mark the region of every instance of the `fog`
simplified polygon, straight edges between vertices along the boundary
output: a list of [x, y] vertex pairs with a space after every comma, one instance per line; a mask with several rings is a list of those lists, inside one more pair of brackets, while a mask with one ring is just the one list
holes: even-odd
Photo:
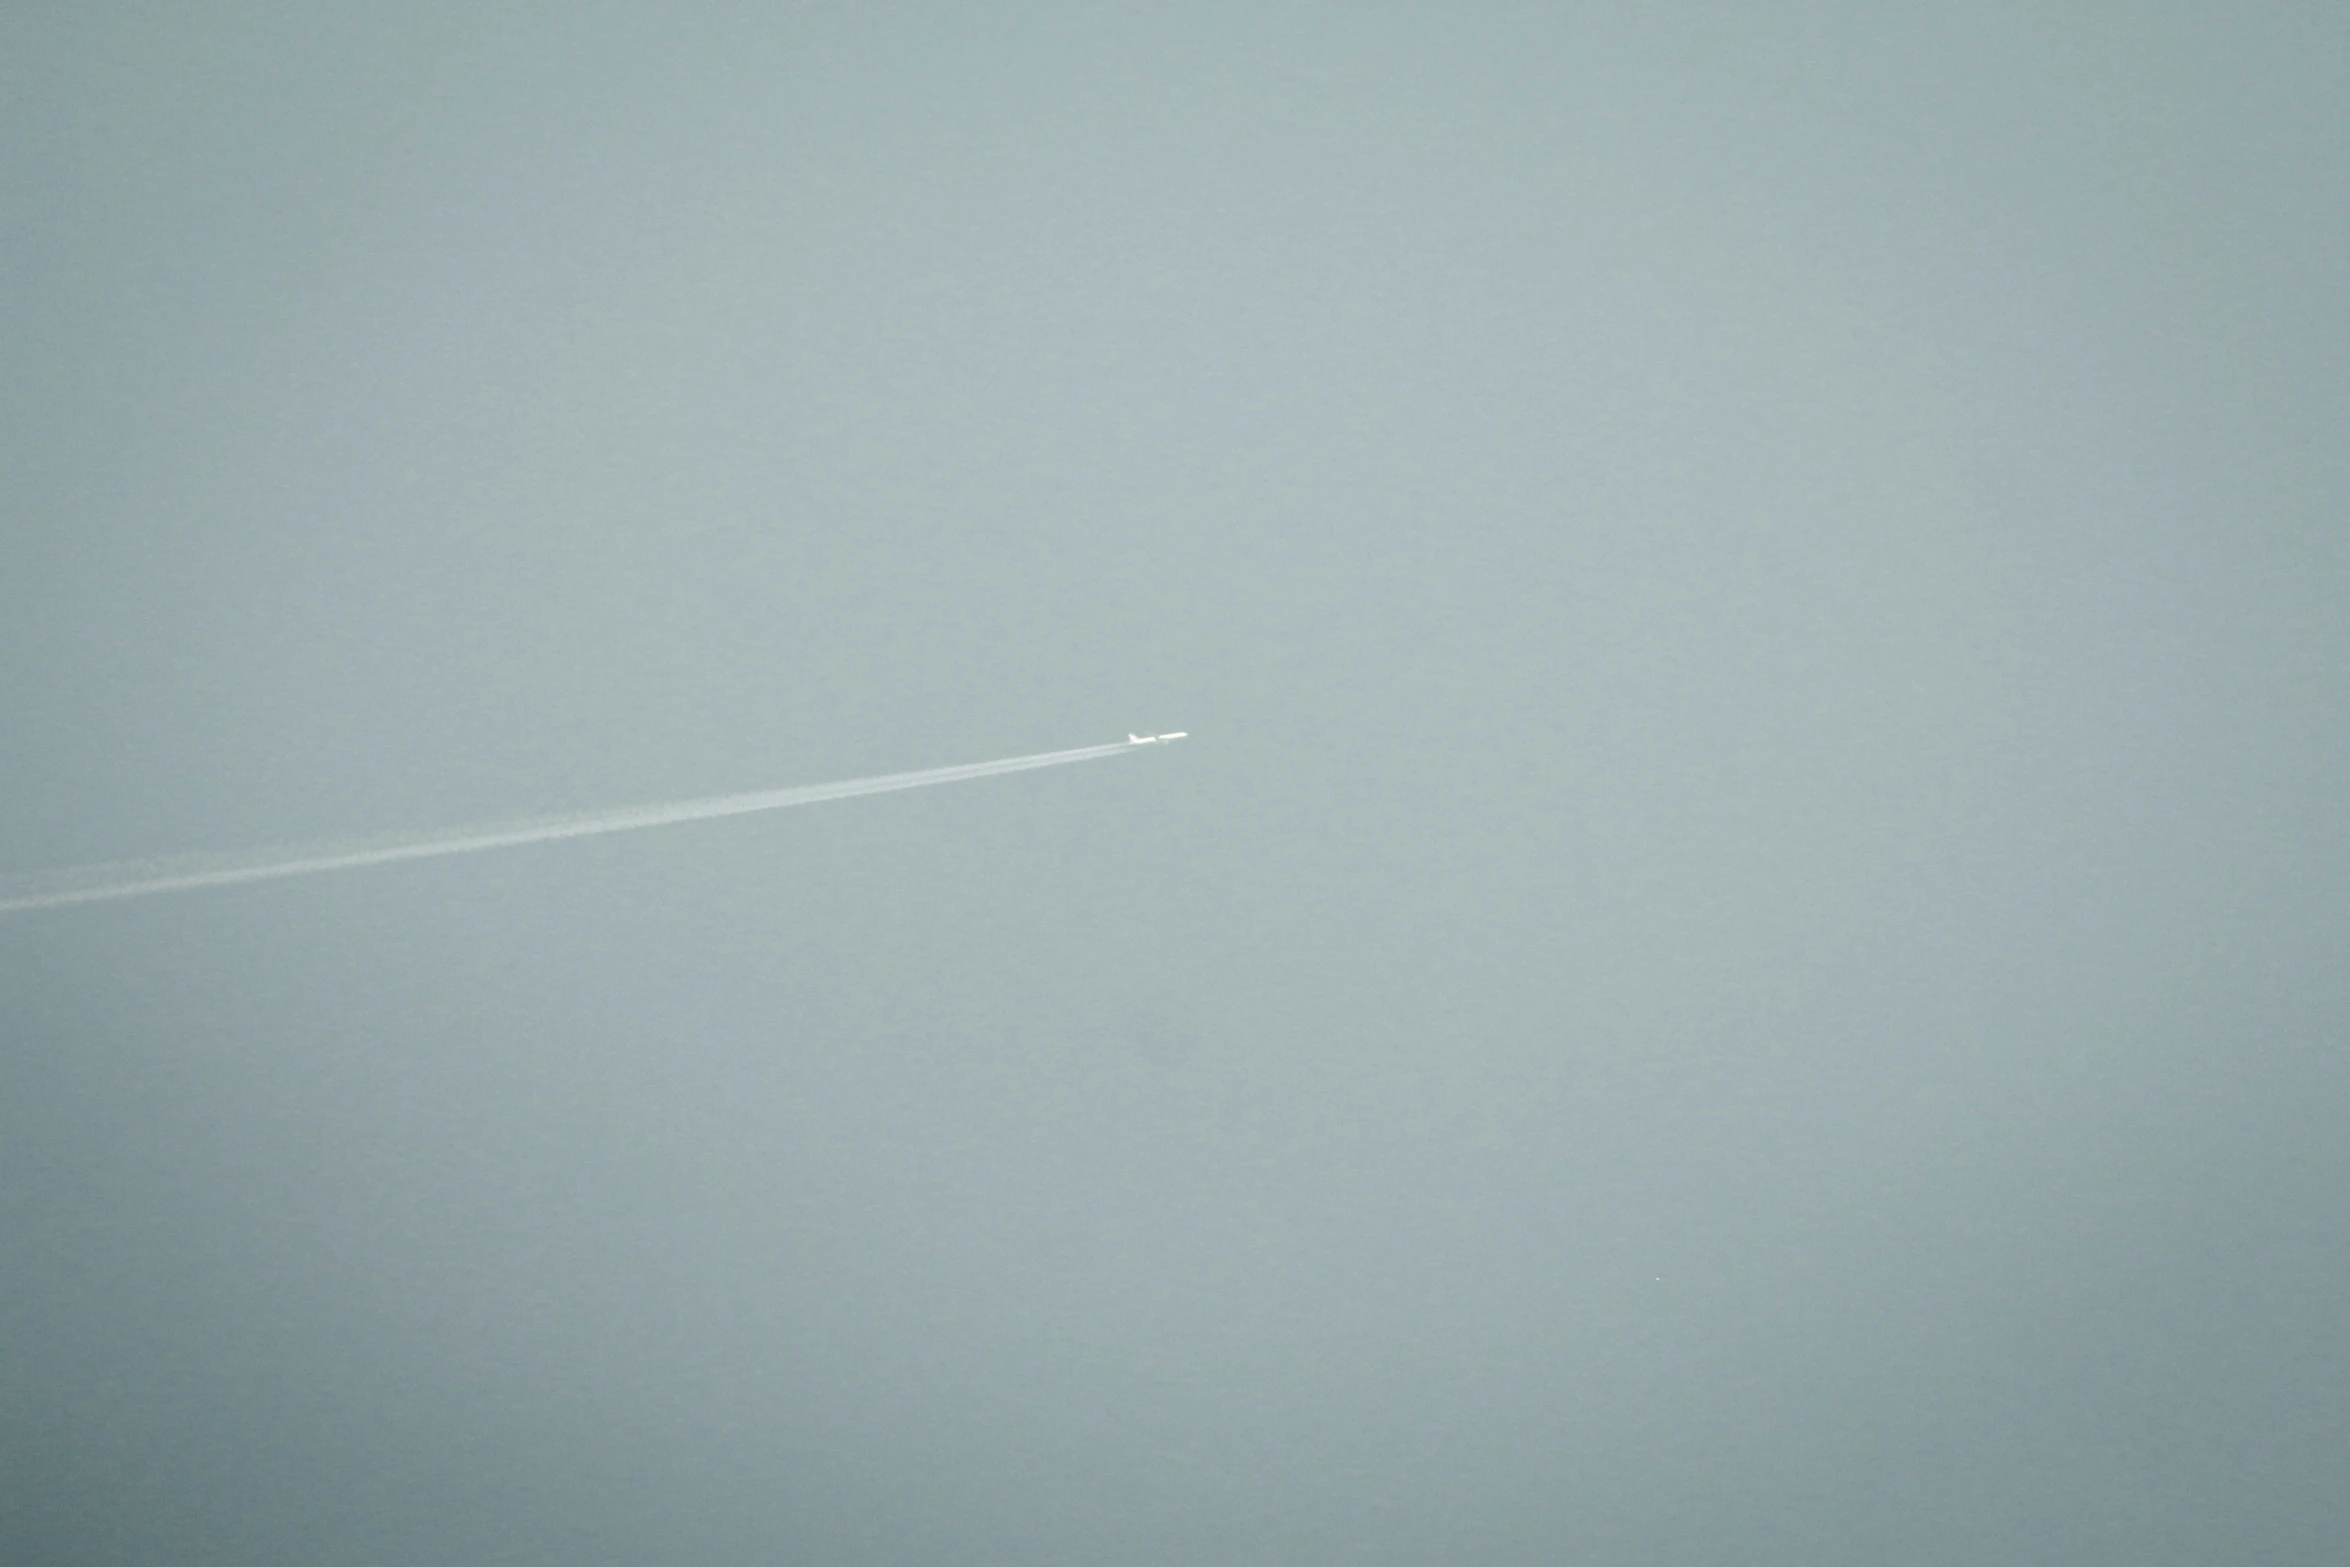
[[2350, 465], [2345, 464], [2350, 10], [2091, 6], [310, 6], [17, 5], [0, 25], [1, 339], [0, 874], [608, 811], [1190, 730], [1137, 760], [361, 870], [15, 913], [0, 923], [0, 1558], [14, 1563], [1611, 1564], [2338, 1563], [2350, 1534], [2350, 963]]

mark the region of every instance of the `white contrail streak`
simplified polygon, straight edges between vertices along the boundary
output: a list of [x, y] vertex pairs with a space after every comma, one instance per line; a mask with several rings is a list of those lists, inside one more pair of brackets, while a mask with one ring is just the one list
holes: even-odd
[[122, 863], [0, 879], [0, 914], [495, 849], [700, 820], [975, 779], [1126, 754], [1136, 748], [1131, 741], [844, 781], [460, 829], [399, 841], [268, 849], [235, 856], [204, 856]]

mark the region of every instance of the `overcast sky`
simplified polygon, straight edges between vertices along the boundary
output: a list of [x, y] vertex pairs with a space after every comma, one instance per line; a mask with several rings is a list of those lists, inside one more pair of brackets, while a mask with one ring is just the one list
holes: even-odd
[[2337, 4], [703, 4], [23, 4], [0, 31], [0, 872], [451, 827], [946, 766], [1187, 728], [1183, 746], [909, 794], [0, 919], [0, 1559], [31, 1564], [805, 1563], [815, 1567], [2338, 1564], [2350, 1551], [2350, 203], [2350, 9]]

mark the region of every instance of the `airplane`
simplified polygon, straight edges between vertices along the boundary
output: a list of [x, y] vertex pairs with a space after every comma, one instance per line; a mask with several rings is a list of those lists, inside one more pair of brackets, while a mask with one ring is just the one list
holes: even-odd
[[1179, 732], [1150, 736], [1141, 736], [1129, 732], [1129, 744], [1142, 744], [1167, 742], [1187, 737], [1188, 732]]

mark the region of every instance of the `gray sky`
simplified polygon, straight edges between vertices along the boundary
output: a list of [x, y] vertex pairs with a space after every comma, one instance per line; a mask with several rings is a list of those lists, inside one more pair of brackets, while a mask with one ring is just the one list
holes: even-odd
[[659, 5], [17, 5], [1, 23], [0, 871], [405, 831], [829, 781], [1190, 729], [1164, 754], [610, 837], [9, 917], [0, 935], [0, 1557], [29, 1563], [1606, 1564], [2338, 1563], [2350, 1539], [2350, 838], [2350, 394], [2350, 12], [2337, 5]]

